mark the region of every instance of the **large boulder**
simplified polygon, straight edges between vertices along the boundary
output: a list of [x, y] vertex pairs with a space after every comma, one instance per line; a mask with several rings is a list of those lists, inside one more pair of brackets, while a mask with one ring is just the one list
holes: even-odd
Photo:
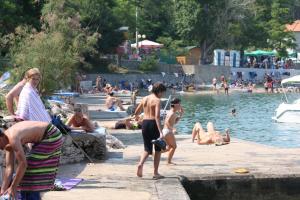
[[83, 134], [78, 134], [72, 135], [73, 140], [92, 158], [99, 160], [104, 160], [106, 157], [107, 150], [106, 147], [106, 138], [105, 134], [97, 134], [96, 136], [92, 134], [88, 133], [81, 133]]
[[[84, 150], [87, 154], [87, 155], [93, 159], [100, 160], [104, 160], [106, 157], [106, 151], [107, 153], [106, 144], [106, 139], [105, 135], [94, 136], [94, 135], [87, 133], [83, 133], [75, 134], [71, 133], [72, 137], [68, 135], [66, 137], [65, 135], [65, 140], [62, 149], [62, 153], [60, 161], [61, 164], [74, 163], [83, 161], [85, 158], [85, 154], [81, 151]], [[80, 148], [76, 147], [78, 145]]]
[[60, 164], [64, 164], [80, 162], [84, 160], [85, 158], [84, 154], [83, 153], [79, 148], [74, 145], [72, 140], [71, 136], [67, 135], [64, 138], [64, 143], [62, 147], [62, 154], [60, 160]]

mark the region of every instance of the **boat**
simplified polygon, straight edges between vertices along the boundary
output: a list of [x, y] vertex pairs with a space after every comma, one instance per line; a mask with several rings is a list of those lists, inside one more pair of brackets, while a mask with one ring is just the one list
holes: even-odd
[[[273, 118], [276, 122], [283, 123], [300, 123], [300, 98], [296, 100], [291, 103], [289, 103], [289, 101], [287, 97], [286, 93], [284, 90], [284, 94], [286, 102], [281, 103], [277, 108], [275, 111], [275, 115]], [[281, 82], [281, 86], [284, 87], [284, 85], [295, 85], [300, 84], [300, 75], [298, 75], [290, 78], [284, 79]]]

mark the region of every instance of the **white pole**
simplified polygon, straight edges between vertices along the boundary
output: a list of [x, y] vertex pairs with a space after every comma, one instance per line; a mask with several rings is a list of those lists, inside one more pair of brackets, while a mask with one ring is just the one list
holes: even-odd
[[138, 7], [136, 4], [136, 49], [137, 55], [139, 55], [139, 51], [138, 40], [138, 25], [137, 27], [138, 19]]

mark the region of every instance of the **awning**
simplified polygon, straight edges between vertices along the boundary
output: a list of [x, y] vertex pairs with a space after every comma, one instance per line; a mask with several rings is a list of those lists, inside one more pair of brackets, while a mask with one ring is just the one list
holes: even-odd
[[[158, 43], [148, 40], [145, 40], [138, 42], [138, 47], [141, 48], [149, 48], [147, 49], [154, 48], [158, 48], [163, 47], [163, 44]], [[136, 48], [136, 43], [132, 44], [131, 45], [132, 48]]]
[[257, 51], [254, 51], [248, 52], [246, 50], [244, 55], [247, 56], [275, 56], [275, 52], [273, 51], [255, 50]]

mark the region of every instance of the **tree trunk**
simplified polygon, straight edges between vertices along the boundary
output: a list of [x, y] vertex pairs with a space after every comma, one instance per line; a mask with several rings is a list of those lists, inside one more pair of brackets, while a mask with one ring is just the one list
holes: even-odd
[[201, 47], [200, 50], [200, 64], [202, 65], [206, 64], [207, 52], [207, 42], [205, 39], [200, 46]]

